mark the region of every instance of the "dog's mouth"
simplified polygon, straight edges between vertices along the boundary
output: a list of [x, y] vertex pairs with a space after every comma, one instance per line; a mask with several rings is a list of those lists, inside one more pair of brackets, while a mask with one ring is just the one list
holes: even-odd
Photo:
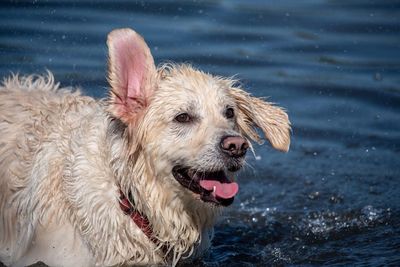
[[178, 182], [184, 187], [196, 194], [199, 194], [201, 201], [213, 203], [217, 205], [228, 206], [233, 203], [234, 197], [238, 191], [239, 187], [237, 183], [232, 181], [228, 178], [226, 174], [223, 170], [211, 172], [194, 170], [194, 169], [177, 166], [172, 169], [173, 175]]

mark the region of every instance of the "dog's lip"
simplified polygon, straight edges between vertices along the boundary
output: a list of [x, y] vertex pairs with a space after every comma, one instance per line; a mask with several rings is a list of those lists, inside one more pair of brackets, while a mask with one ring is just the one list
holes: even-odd
[[[228, 206], [233, 203], [235, 195], [238, 189], [237, 184], [231, 181], [226, 175], [224, 170], [214, 171], [202, 171], [191, 168], [177, 166], [173, 168], [172, 173], [176, 180], [184, 187], [196, 194], [199, 194], [201, 201], [208, 202], [223, 206]], [[223, 184], [226, 186], [234, 188], [230, 195], [228, 194], [225, 196], [220, 197], [213, 192], [215, 190], [209, 190], [205, 187], [200, 184], [200, 181], [205, 181], [205, 180]]]

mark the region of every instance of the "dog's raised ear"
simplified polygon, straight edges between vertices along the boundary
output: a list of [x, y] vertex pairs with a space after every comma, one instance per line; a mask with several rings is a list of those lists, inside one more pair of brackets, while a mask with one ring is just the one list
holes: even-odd
[[113, 30], [108, 36], [107, 41], [109, 56], [109, 74], [108, 79], [111, 87], [109, 99], [109, 112], [126, 124], [134, 123], [140, 113], [148, 105], [149, 97], [154, 89], [155, 84], [156, 70], [155, 64], [149, 48], [142, 37], [134, 31], [127, 28]]
[[238, 88], [231, 88], [230, 92], [234, 99], [239, 110], [237, 117], [237, 122], [242, 133], [251, 139], [259, 143], [262, 142], [261, 138], [257, 132], [256, 127], [260, 128], [273, 147], [278, 150], [286, 152], [289, 150], [290, 142], [290, 132], [291, 128], [287, 113], [283, 109], [278, 107], [259, 98], [252, 96], [246, 92]]

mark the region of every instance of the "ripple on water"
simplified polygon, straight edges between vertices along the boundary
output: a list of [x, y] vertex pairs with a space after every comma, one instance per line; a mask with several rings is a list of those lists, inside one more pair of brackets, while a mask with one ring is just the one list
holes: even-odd
[[[376, 236], [376, 232], [386, 232], [388, 225], [394, 227], [394, 223], [391, 217], [392, 209], [382, 209], [369, 205], [357, 210], [348, 210], [344, 212], [332, 211], [317, 211], [305, 213], [288, 214], [275, 208], [267, 208], [263, 209], [251, 207], [245, 208], [247, 204], [242, 204], [238, 215], [234, 210], [229, 214], [236, 219], [228, 218], [217, 227], [213, 247], [205, 260], [199, 266], [223, 266], [232, 264], [237, 266], [270, 264], [274, 265], [289, 264], [317, 264], [331, 261], [336, 263], [347, 264], [360, 262], [360, 258], [369, 255], [354, 256], [351, 249], [338, 249], [339, 246], [344, 248], [353, 242], [351, 237], [357, 238], [360, 234]], [[374, 243], [364, 243], [363, 251], [367, 254], [376, 247]]]

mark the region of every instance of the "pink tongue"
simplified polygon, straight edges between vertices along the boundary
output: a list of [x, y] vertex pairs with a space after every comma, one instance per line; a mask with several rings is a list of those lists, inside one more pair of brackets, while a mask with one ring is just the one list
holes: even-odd
[[200, 182], [200, 186], [205, 189], [209, 191], [213, 191], [215, 186], [215, 193], [214, 191], [215, 196], [216, 196], [223, 199], [228, 199], [234, 197], [237, 193], [239, 189], [239, 188], [238, 184], [234, 182], [230, 183], [220, 183], [219, 181], [211, 180], [201, 180]]

